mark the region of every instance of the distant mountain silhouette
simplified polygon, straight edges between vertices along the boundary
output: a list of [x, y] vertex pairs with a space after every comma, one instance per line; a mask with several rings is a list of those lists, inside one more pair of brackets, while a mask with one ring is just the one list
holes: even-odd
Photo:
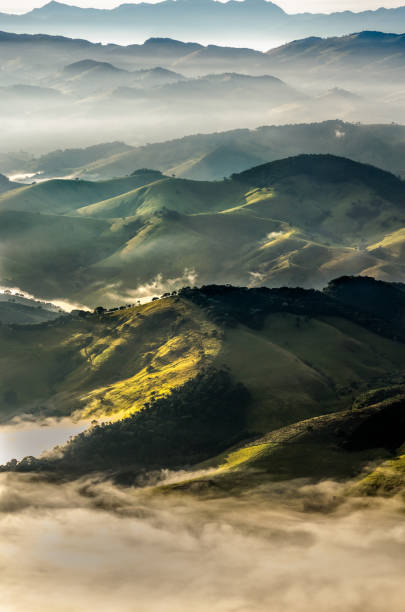
[[0, 14], [0, 29], [17, 32], [59, 34], [84, 37], [96, 40], [104, 39], [116, 42], [139, 42], [149, 37], [170, 36], [186, 40], [214, 41], [229, 44], [238, 44], [249, 46], [271, 46], [286, 40], [311, 36], [338, 36], [361, 30], [377, 30], [399, 33], [405, 31], [405, 7], [355, 13], [348, 11], [330, 14], [287, 14], [276, 4], [262, 0], [245, 0], [221, 3], [214, 0], [165, 0], [156, 4], [145, 3], [125, 4], [110, 10], [80, 8], [53, 1], [41, 7], [22, 15]]

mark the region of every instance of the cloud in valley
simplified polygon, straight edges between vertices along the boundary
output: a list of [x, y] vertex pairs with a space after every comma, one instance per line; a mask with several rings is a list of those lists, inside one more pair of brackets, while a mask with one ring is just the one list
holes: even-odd
[[158, 612], [248, 612], [281, 611], [379, 612], [383, 609], [398, 612], [403, 609], [405, 560], [405, 524], [395, 501], [357, 504], [326, 513], [301, 512], [307, 502], [317, 500], [327, 507], [341, 490], [335, 483], [324, 483], [318, 487], [298, 486], [296, 502], [282, 506], [280, 500], [286, 492], [281, 485], [237, 499], [196, 501], [188, 498], [151, 496], [117, 488], [110, 484], [72, 483], [61, 486], [31, 482], [23, 477], [3, 477], [0, 481], [0, 555], [2, 575], [2, 610], [29, 610], [33, 612], [69, 612], [75, 610]]

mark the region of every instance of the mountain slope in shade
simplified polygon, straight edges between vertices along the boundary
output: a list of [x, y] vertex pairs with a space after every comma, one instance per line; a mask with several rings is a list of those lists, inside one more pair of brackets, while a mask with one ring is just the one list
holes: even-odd
[[70, 75], [79, 75], [83, 73], [94, 72], [96, 71], [102, 74], [110, 75], [119, 72], [124, 72], [107, 62], [98, 62], [94, 60], [83, 60], [66, 66], [63, 71]]
[[21, 295], [16, 295], [9, 292], [0, 293], [0, 324], [6, 325], [15, 324], [36, 324], [54, 320], [65, 314], [58, 308], [51, 304], [27, 298]]

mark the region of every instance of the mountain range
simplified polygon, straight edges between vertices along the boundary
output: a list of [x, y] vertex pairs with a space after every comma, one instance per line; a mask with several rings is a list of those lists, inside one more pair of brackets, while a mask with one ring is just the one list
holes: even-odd
[[[311, 80], [322, 77], [332, 82], [344, 68], [347, 78], [359, 76], [364, 80], [368, 75], [362, 75], [361, 70], [367, 68], [366, 72], [388, 77], [403, 67], [405, 51], [405, 35], [401, 32], [397, 34], [380, 30], [359, 29], [349, 34], [331, 37], [303, 37], [263, 52], [251, 48], [221, 45], [205, 45], [194, 42], [182, 42], [173, 38], [151, 37], [138, 44], [124, 45], [92, 43], [88, 40], [40, 34], [22, 34], [0, 31], [0, 47], [2, 54], [2, 63], [6, 69], [9, 62], [24, 58], [20, 76], [35, 72], [48, 75], [63, 69], [66, 75], [93, 69], [112, 78], [112, 73], [144, 68], [154, 68], [158, 66], [191, 76], [201, 76], [209, 73], [238, 72], [253, 75], [261, 75], [277, 71], [276, 76], [298, 75], [303, 67], [311, 67]], [[46, 55], [52, 51], [51, 57]]]
[[375, 123], [402, 122], [404, 95], [401, 83], [405, 59], [404, 35], [365, 31], [337, 38], [308, 38], [293, 42], [266, 53], [250, 49], [179, 42], [172, 39], [152, 38], [143, 43], [127, 46], [94, 44], [88, 41], [43, 35], [31, 35], [0, 32], [0, 46], [2, 78], [0, 112], [4, 125], [1, 147], [2, 153], [12, 150], [16, 134], [21, 134], [28, 150], [45, 153], [63, 144], [69, 148], [87, 147], [97, 142], [124, 140], [130, 145], [162, 141], [198, 132], [203, 133], [263, 125], [321, 121], [337, 118], [343, 121]]
[[173, 36], [185, 40], [193, 40], [236, 44], [268, 48], [278, 43], [309, 36], [337, 36], [365, 29], [399, 33], [404, 32], [405, 8], [383, 9], [355, 13], [348, 11], [329, 14], [288, 14], [275, 4], [264, 0], [247, 0], [222, 3], [211, 0], [185, 0], [173, 2], [166, 0], [157, 4], [124, 4], [111, 10], [89, 9], [80, 8], [53, 1], [40, 8], [22, 15], [0, 14], [0, 28], [4, 30], [25, 33], [61, 34], [115, 42], [134, 43], [152, 36]]

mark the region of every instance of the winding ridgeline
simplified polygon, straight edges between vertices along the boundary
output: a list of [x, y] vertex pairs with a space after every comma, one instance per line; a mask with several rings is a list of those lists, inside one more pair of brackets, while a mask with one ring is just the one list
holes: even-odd
[[[47, 456], [10, 462], [2, 471], [39, 472], [45, 477], [70, 478], [100, 472], [123, 483], [141, 482], [145, 473], [170, 468], [211, 468], [208, 475], [174, 487], [220, 492], [251, 487], [267, 481], [307, 477], [317, 480], [327, 477], [346, 479], [361, 474], [356, 491], [371, 493], [401, 490], [404, 476], [401, 449], [405, 439], [405, 382], [403, 368], [405, 353], [405, 285], [380, 282], [367, 277], [342, 277], [330, 283], [323, 291], [286, 288], [276, 289], [210, 285], [199, 288], [185, 288], [144, 305], [91, 313], [81, 312], [39, 325], [0, 325], [1, 369], [1, 416], [3, 423], [31, 414], [34, 419], [69, 416], [95, 421], [90, 429]], [[364, 480], [364, 469], [372, 460], [382, 466]]]
[[405, 182], [392, 174], [374, 167], [331, 155], [300, 155], [262, 165], [220, 181], [195, 181], [167, 176], [158, 171], [141, 169], [126, 177], [96, 182], [81, 180], [55, 180], [10, 190], [0, 196], [0, 259], [4, 284], [20, 287], [44, 299], [63, 298], [93, 307], [132, 302], [135, 288], [152, 284], [157, 277], [171, 286], [180, 286], [191, 273], [201, 284], [214, 282], [218, 284], [323, 287], [333, 276], [362, 274], [392, 281], [403, 279], [403, 255], [405, 232]]

